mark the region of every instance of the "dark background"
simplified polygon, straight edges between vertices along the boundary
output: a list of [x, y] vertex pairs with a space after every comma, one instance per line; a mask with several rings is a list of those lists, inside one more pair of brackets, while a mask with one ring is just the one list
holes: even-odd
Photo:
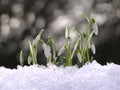
[[[28, 53], [29, 51], [28, 52], [27, 42], [35, 37], [40, 30], [44, 27], [45, 31], [42, 37], [46, 40], [48, 36], [49, 35], [53, 36], [56, 39], [58, 51], [63, 44], [64, 40], [64, 29], [66, 25], [71, 29], [75, 26], [77, 26], [82, 31], [86, 30], [87, 24], [87, 22], [80, 16], [81, 12], [83, 12], [90, 16], [93, 16], [96, 20], [98, 24], [99, 28], [99, 35], [92, 38], [95, 43], [97, 51], [95, 57], [94, 55], [94, 59], [98, 62], [103, 65], [107, 63], [108, 62], [113, 62], [117, 64], [120, 64], [120, 0], [0, 0], [0, 66], [4, 66], [10, 68], [15, 68], [19, 63], [19, 53], [21, 49], [25, 51], [24, 52]], [[39, 63], [43, 64], [45, 63], [44, 58], [43, 52], [41, 49], [38, 54], [38, 57]], [[76, 38], [76, 35], [71, 31], [70, 35], [74, 38]]]

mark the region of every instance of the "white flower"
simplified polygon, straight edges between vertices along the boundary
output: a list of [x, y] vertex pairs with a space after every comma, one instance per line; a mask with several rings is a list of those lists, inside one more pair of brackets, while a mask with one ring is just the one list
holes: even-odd
[[81, 63], [82, 61], [82, 57], [80, 53], [78, 51], [77, 56], [78, 59]]
[[28, 57], [28, 63], [29, 65], [32, 61], [32, 59], [29, 55]]
[[44, 55], [45, 53], [46, 58], [49, 58], [50, 54], [51, 56], [50, 50], [50, 46], [49, 46], [44, 43], [43, 42], [42, 46], [44, 50]]
[[98, 35], [98, 27], [96, 22], [95, 21], [92, 25], [92, 27], [94, 31], [95, 35]]
[[95, 45], [93, 43], [91, 46], [91, 49], [94, 55], [96, 52]]

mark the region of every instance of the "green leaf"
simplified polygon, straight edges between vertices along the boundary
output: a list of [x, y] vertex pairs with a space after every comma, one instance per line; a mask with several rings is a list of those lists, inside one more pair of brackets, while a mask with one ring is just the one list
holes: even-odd
[[77, 48], [80, 42], [80, 38], [79, 37], [75, 44], [71, 57], [71, 59], [72, 59]]
[[87, 15], [83, 13], [82, 16], [86, 17], [85, 18], [88, 22], [89, 23], [90, 23], [90, 19]]
[[74, 29], [81, 39], [82, 33], [76, 28]]
[[33, 57], [34, 51], [33, 53], [33, 48], [31, 42], [29, 40], [28, 44], [29, 42], [30, 51]]
[[92, 31], [89, 36], [88, 39], [88, 41], [89, 43], [93, 35], [94, 31]]
[[65, 66], [65, 62], [66, 64], [65, 60], [66, 62], [65, 57], [60, 57], [62, 56], [58, 57], [57, 65], [60, 66], [61, 65]]
[[34, 39], [32, 45], [33, 53], [36, 57], [37, 53], [37, 44], [36, 46], [35, 41]]
[[66, 49], [64, 45], [60, 50], [59, 49], [58, 56], [59, 56], [64, 53], [65, 49]]

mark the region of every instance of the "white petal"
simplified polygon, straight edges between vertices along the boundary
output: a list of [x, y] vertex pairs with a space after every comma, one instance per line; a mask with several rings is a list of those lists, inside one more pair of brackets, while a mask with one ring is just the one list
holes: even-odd
[[23, 67], [24, 62], [23, 55], [23, 51], [21, 49], [20, 56], [20, 63]]
[[50, 46], [46, 45], [47, 44], [42, 44], [44, 51], [44, 55], [45, 53], [46, 58], [49, 58], [50, 54], [51, 56], [50, 50]]
[[79, 61], [82, 62], [82, 57], [80, 53], [78, 51], [77, 56]]
[[66, 25], [65, 36], [67, 39], [69, 36], [69, 31]]
[[91, 49], [93, 53], [94, 55], [96, 51], [95, 46], [94, 44], [91, 45]]
[[96, 23], [96, 22], [92, 24], [92, 27], [94, 31], [95, 35], [98, 35], [98, 27]]
[[38, 43], [40, 39], [39, 34], [34, 40], [34, 44], [37, 45], [38, 45]]
[[29, 55], [28, 57], [28, 63], [29, 65], [32, 61], [32, 59]]

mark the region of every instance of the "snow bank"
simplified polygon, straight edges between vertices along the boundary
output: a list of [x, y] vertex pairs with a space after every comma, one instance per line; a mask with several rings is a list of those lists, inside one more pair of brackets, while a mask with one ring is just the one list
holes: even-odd
[[57, 67], [53, 65], [49, 65], [49, 67], [39, 66], [36, 65], [32, 66], [26, 66], [23, 68], [19, 66], [18, 69], [7, 69], [3, 67], [0, 67], [0, 90], [120, 90], [120, 66], [118, 65], [113, 64], [109, 64], [106, 66], [102, 66], [98, 64], [94, 61], [93, 63], [86, 65], [79, 69], [76, 66], [63, 68], [64, 67]]

